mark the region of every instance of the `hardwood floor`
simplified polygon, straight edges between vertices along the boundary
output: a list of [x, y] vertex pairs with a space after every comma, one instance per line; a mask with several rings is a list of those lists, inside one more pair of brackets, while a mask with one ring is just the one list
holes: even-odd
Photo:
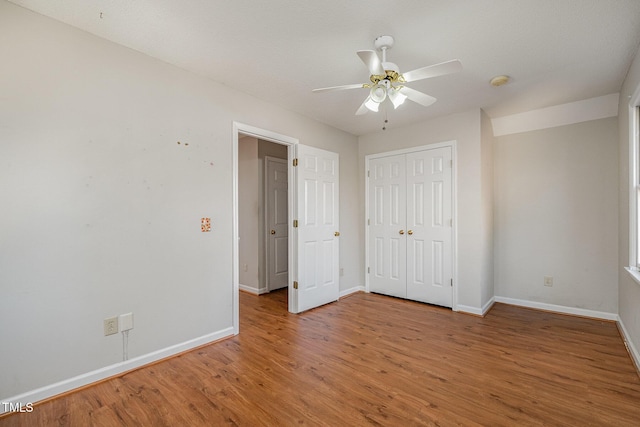
[[0, 426], [68, 425], [81, 426], [158, 425], [177, 426], [193, 425], [283, 426], [302, 425], [335, 426], [408, 426], [412, 425], [515, 426], [640, 426], [640, 380], [614, 323], [574, 317], [497, 304], [484, 319], [441, 308], [362, 292], [297, 316], [286, 312], [286, 292], [281, 291], [258, 297], [241, 292], [241, 331], [239, 335], [36, 406], [33, 412], [0, 417]]

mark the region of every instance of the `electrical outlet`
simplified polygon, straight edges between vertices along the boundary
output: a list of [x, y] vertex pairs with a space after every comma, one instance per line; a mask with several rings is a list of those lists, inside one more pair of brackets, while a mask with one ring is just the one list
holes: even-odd
[[118, 331], [118, 317], [111, 317], [113, 318], [108, 318], [104, 320], [104, 335], [106, 336], [116, 334]]
[[544, 276], [544, 286], [551, 287], [553, 286], [553, 277], [549, 276]]
[[119, 316], [119, 320], [120, 330], [122, 331], [126, 331], [132, 329], [133, 329], [133, 313], [127, 313]]

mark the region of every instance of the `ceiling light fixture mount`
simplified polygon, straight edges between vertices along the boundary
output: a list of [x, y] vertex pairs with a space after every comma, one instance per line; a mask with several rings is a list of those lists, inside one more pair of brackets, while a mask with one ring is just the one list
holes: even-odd
[[506, 75], [499, 75], [494, 77], [490, 80], [490, 84], [495, 87], [498, 87], [506, 84], [510, 81], [510, 77]]

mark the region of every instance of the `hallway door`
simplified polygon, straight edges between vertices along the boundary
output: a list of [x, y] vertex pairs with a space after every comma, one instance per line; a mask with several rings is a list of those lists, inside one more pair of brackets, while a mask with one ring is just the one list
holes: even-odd
[[266, 156], [265, 161], [265, 192], [266, 234], [265, 239], [267, 243], [266, 252], [266, 282], [267, 290], [271, 291], [288, 286], [288, 169], [286, 160]]
[[301, 312], [339, 299], [339, 157], [337, 153], [297, 144], [297, 164], [294, 168], [296, 179], [296, 203], [297, 227], [293, 226], [297, 236], [297, 281], [297, 289], [294, 289], [294, 296], [297, 300], [297, 312]]

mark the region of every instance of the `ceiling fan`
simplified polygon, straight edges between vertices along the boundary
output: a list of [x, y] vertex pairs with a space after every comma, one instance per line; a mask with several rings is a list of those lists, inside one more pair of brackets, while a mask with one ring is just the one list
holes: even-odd
[[377, 112], [380, 104], [388, 98], [392, 103], [395, 109], [407, 99], [424, 106], [429, 106], [435, 102], [436, 98], [408, 87], [404, 84], [419, 80], [454, 73], [462, 70], [462, 64], [458, 59], [420, 68], [401, 74], [397, 65], [391, 62], [387, 62], [386, 52], [394, 46], [394, 40], [392, 36], [384, 35], [376, 38], [374, 42], [375, 49], [382, 52], [382, 62], [374, 50], [363, 50], [356, 52], [370, 71], [370, 83], [346, 85], [316, 89], [312, 92], [326, 92], [349, 89], [366, 88], [370, 90], [367, 97], [355, 114], [360, 116], [368, 111]]

